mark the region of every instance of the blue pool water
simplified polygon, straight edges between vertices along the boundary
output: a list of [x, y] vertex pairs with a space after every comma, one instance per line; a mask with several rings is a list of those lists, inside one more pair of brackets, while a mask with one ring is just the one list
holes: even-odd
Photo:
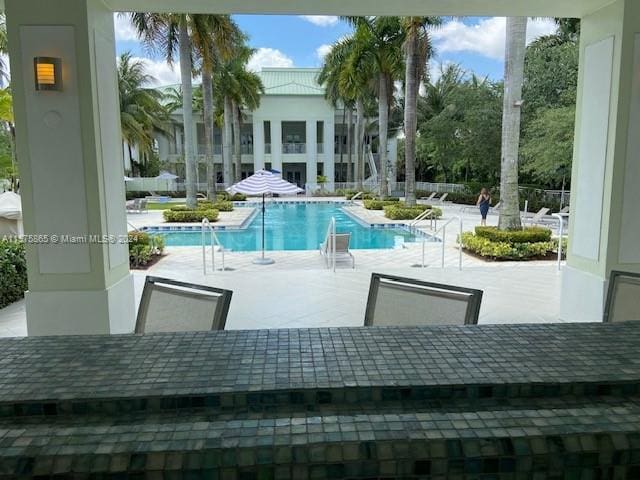
[[[416, 241], [416, 237], [408, 231], [401, 228], [395, 229], [385, 229], [364, 227], [343, 211], [339, 204], [299, 204], [267, 204], [265, 215], [265, 241], [267, 250], [317, 250], [320, 243], [324, 242], [331, 217], [336, 217], [337, 233], [351, 233], [350, 249], [382, 249], [399, 248], [403, 243]], [[259, 251], [261, 247], [261, 214], [259, 210], [248, 227], [242, 230], [217, 230], [216, 234], [225, 248], [234, 251]], [[147, 232], [162, 235], [167, 246], [201, 246], [201, 233], [199, 229], [195, 231], [161, 232], [147, 228]]]

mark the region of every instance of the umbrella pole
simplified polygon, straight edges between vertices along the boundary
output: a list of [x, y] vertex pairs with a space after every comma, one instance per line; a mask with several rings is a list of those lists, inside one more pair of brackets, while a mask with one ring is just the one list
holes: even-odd
[[263, 192], [262, 199], [262, 258], [264, 261], [265, 255], [265, 195]]
[[273, 264], [274, 260], [270, 258], [265, 258], [265, 195], [263, 192], [262, 197], [262, 235], [261, 256], [257, 258], [252, 262], [255, 264], [266, 265]]

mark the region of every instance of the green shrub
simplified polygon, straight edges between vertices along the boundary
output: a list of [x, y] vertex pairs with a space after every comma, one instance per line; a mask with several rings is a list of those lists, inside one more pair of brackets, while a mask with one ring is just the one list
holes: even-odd
[[[358, 199], [367, 200], [375, 199], [377, 197], [371, 192], [365, 192], [362, 196], [358, 197]], [[360, 192], [356, 190], [347, 190], [345, 193], [345, 197], [347, 200], [351, 200], [353, 196]]]
[[496, 242], [505, 242], [510, 244], [521, 243], [550, 242], [552, 233], [550, 229], [538, 227], [528, 227], [522, 230], [512, 231], [506, 231], [498, 230], [497, 227], [484, 227], [480, 226], [475, 228], [475, 232], [477, 236]]
[[154, 257], [162, 255], [164, 248], [164, 238], [160, 235], [150, 235], [145, 232], [133, 231], [128, 233], [129, 243], [129, 259], [131, 268], [135, 268], [147, 265]]
[[211, 208], [224, 212], [230, 212], [234, 210], [233, 204], [232, 201], [222, 201], [220, 200], [213, 204], [209, 207], [207, 208]]
[[385, 217], [394, 220], [412, 220], [426, 210], [431, 209], [432, 210], [431, 218], [440, 218], [442, 215], [442, 210], [438, 208], [427, 205], [419, 205], [408, 207], [402, 203], [397, 203], [383, 207], [385, 213]]
[[177, 210], [173, 209], [164, 211], [163, 215], [166, 222], [176, 222], [180, 223], [193, 222], [201, 222], [203, 218], [207, 218], [211, 222], [217, 221], [219, 216], [219, 210], [213, 209], [181, 209]]
[[22, 298], [28, 287], [27, 276], [27, 270], [24, 243], [19, 241], [0, 240], [0, 308], [4, 307]]
[[398, 204], [399, 200], [386, 199], [384, 200], [376, 200], [370, 199], [372, 200], [364, 200], [364, 205], [365, 209], [372, 210], [383, 210], [384, 205], [385, 206]]
[[229, 198], [230, 201], [245, 201], [247, 200], [247, 196], [241, 193], [236, 193], [232, 195]]
[[463, 232], [461, 240], [463, 248], [481, 256], [498, 260], [523, 260], [531, 258], [547, 256], [557, 250], [557, 242], [551, 241], [541, 241], [525, 243], [510, 243], [506, 241], [495, 241], [488, 238], [477, 235], [471, 232]]
[[134, 245], [151, 245], [151, 238], [149, 234], [145, 232], [139, 231], [132, 231], [128, 233], [128, 238], [129, 246]]

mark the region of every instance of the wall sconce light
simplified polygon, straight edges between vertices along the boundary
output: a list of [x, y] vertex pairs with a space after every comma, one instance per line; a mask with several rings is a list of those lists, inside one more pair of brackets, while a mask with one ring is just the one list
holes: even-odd
[[35, 87], [37, 91], [62, 91], [62, 72], [61, 59], [52, 57], [34, 57]]

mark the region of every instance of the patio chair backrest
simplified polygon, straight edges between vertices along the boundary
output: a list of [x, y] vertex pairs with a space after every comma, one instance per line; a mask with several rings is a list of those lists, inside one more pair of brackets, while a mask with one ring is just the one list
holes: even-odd
[[551, 210], [548, 208], [543, 207], [533, 216], [532, 221], [533, 222], [540, 220], [543, 217]]
[[[341, 234], [335, 234], [336, 244], [336, 252], [347, 252], [349, 249], [351, 234], [349, 233], [345, 233]], [[329, 241], [331, 242], [331, 237]], [[328, 248], [332, 248], [331, 246]]]
[[141, 199], [137, 198], [133, 200], [132, 209], [139, 210], [140, 208], [141, 203]]
[[373, 273], [372, 275], [365, 315], [365, 326], [401, 326], [477, 324], [483, 292], [479, 290], [428, 282], [400, 277]]
[[635, 320], [640, 320], [640, 274], [620, 271], [612, 271], [610, 276], [608, 292], [605, 307], [604, 318], [604, 322], [614, 323]]
[[142, 210], [146, 210], [148, 201], [147, 199], [140, 199], [139, 205], [139, 209]]
[[570, 206], [566, 206], [562, 208], [559, 213], [569, 213], [570, 209]]
[[207, 286], [191, 284], [163, 278], [148, 276], [146, 280], [141, 300], [134, 333], [197, 331], [223, 330], [225, 325], [232, 295], [231, 291]]
[[448, 195], [448, 192], [446, 192], [437, 200], [440, 202], [444, 202], [444, 201]]

